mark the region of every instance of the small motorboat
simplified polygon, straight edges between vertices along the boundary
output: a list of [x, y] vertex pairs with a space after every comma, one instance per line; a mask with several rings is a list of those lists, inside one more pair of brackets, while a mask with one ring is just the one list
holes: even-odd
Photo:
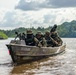
[[66, 45], [64, 45], [57, 47], [42, 47], [32, 46], [28, 46], [26, 45], [24, 40], [11, 40], [11, 42], [10, 43], [6, 45], [8, 47], [10, 55], [14, 63], [18, 63], [24, 61], [34, 60], [39, 59], [46, 57], [53, 56], [61, 53], [65, 51]]

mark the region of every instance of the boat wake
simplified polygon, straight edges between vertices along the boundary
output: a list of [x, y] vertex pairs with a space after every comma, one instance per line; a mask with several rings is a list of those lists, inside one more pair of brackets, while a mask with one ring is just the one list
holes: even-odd
[[13, 66], [13, 62], [10, 62], [6, 63], [0, 63], [0, 66], [10, 66], [8, 67]]

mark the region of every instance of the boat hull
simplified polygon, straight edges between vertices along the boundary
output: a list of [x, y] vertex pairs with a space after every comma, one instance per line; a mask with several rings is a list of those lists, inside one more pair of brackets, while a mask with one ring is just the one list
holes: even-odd
[[39, 47], [33, 46], [29, 46], [18, 44], [7, 44], [7, 46], [9, 50], [11, 57], [14, 63], [19, 63], [19, 62], [32, 60], [41, 59], [45, 57], [47, 57], [56, 55], [65, 51], [66, 45], [63, 45], [59, 47]]

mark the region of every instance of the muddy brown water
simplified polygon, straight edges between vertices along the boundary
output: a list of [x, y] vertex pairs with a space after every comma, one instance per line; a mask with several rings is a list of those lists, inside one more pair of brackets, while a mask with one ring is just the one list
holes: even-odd
[[30, 62], [23, 64], [22, 64], [15, 66], [12, 64], [12, 60], [9, 54], [8, 50], [6, 46], [6, 44], [10, 42], [11, 39], [14, 39], [12, 38], [10, 38], [6, 40], [0, 40], [0, 75], [76, 75], [76, 38], [62, 38], [64, 42], [65, 44], [66, 42], [66, 49], [65, 53], [57, 55], [57, 56], [50, 57], [45, 59], [37, 60], [39, 61]]

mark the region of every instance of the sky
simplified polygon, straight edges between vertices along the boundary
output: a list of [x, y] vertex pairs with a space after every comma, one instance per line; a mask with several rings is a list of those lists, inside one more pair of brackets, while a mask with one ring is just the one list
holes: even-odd
[[8, 30], [11, 29], [11, 30], [16, 28], [23, 27], [27, 28], [31, 27], [35, 27], [35, 28], [39, 27], [43, 27], [47, 28], [45, 27], [53, 26], [55, 24], [59, 25], [66, 21], [69, 22], [73, 20], [76, 20], [76, 0], [0, 0], [0, 29]]

